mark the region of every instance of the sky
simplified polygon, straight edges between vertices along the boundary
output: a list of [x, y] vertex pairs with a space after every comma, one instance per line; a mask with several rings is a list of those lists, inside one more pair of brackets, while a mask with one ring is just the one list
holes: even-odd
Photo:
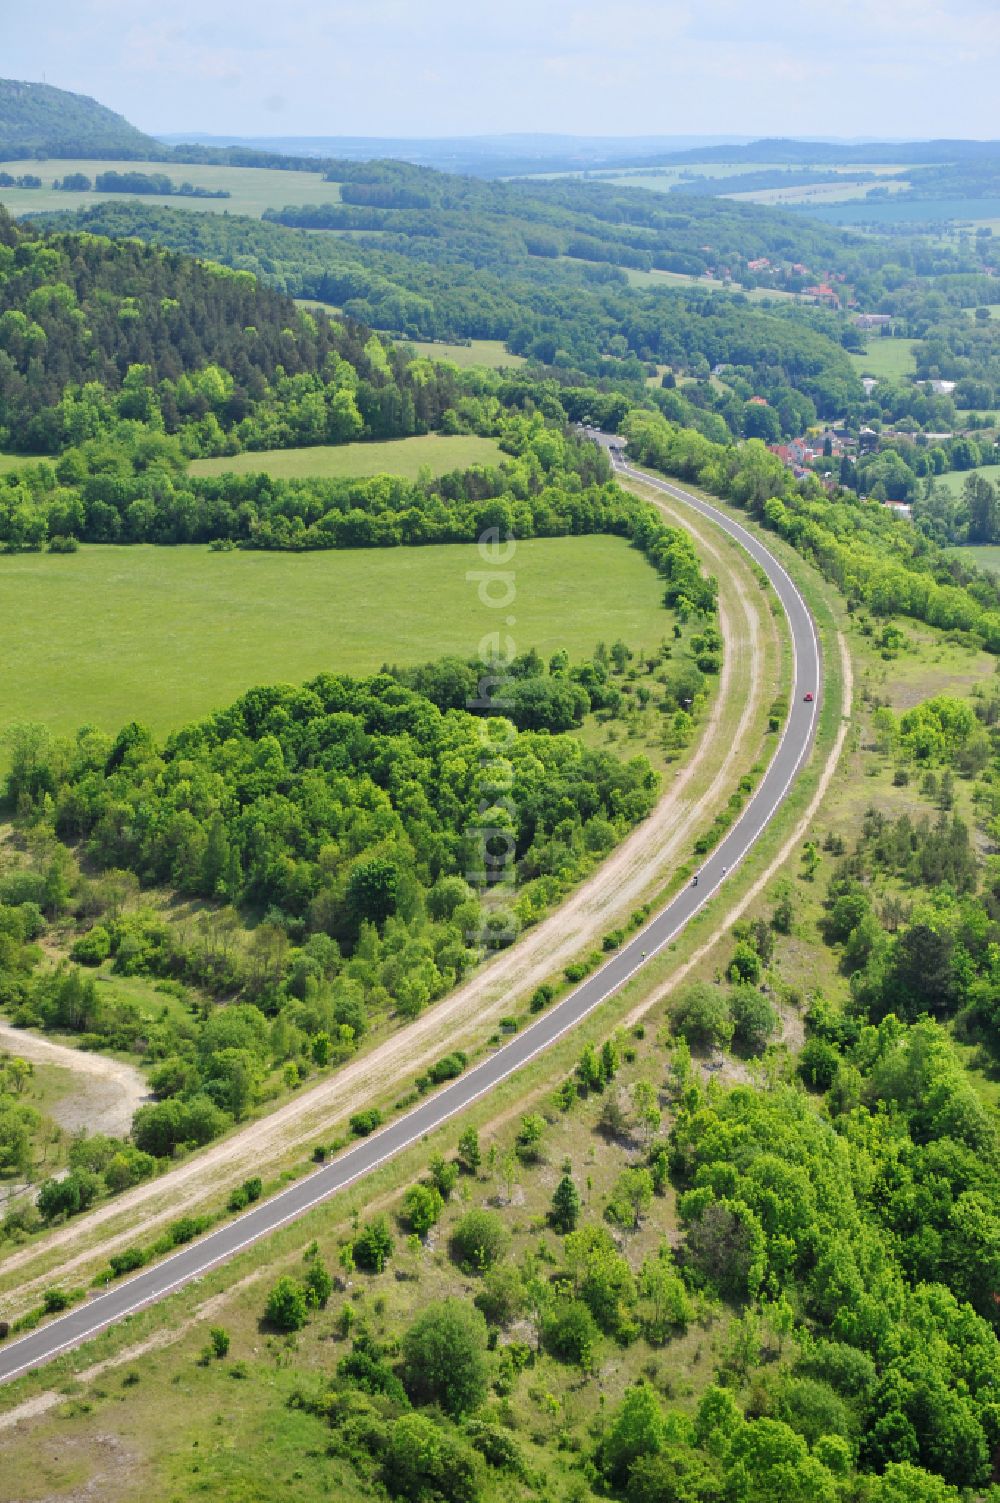
[[239, 135], [465, 135], [531, 131], [599, 135], [818, 135], [897, 138], [1000, 137], [994, 90], [1000, 56], [1000, 7], [995, 0], [762, 0], [435, 0], [47, 0], [40, 6], [0, 0], [0, 73], [90, 94], [149, 132], [195, 131]]

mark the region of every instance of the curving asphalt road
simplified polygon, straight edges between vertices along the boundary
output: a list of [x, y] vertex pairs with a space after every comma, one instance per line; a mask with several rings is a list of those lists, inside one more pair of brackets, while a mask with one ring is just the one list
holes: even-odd
[[197, 1241], [36, 1330], [0, 1348], [0, 1383], [35, 1368], [143, 1307], [161, 1299], [358, 1180], [479, 1098], [550, 1046], [620, 988], [682, 930], [744, 858], [783, 804], [813, 742], [817, 704], [804, 699], [806, 692], [818, 697], [821, 665], [818, 641], [809, 610], [787, 572], [756, 537], [716, 508], [675, 485], [635, 469], [624, 460], [613, 436], [591, 433], [609, 452], [617, 472], [655, 487], [706, 517], [735, 539], [768, 575], [789, 619], [794, 656], [789, 714], [773, 759], [742, 814], [700, 869], [697, 885], [689, 885], [598, 970], [529, 1027], [468, 1072], [368, 1138], [360, 1141], [328, 1164]]

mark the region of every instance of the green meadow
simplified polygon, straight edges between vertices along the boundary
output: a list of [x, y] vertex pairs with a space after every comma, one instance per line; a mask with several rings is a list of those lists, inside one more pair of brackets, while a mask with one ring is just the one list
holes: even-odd
[[188, 469], [195, 476], [216, 476], [226, 473], [244, 474], [265, 473], [277, 479], [330, 478], [367, 478], [385, 473], [415, 480], [424, 468], [436, 476], [479, 464], [495, 464], [505, 456], [495, 440], [474, 435], [445, 436], [429, 434], [407, 439], [291, 449], [265, 450], [192, 461]]
[[985, 546], [969, 546], [951, 550], [951, 556], [989, 572], [1000, 575], [1000, 546], [994, 545]]
[[869, 335], [866, 355], [852, 354], [850, 358], [859, 376], [867, 376], [896, 380], [915, 375], [916, 367], [914, 348], [918, 341], [913, 339], [883, 337], [875, 333]]
[[508, 631], [519, 651], [535, 646], [544, 656], [564, 647], [575, 657], [591, 654], [597, 642], [622, 637], [634, 648], [655, 647], [669, 628], [658, 577], [638, 552], [621, 539], [597, 536], [519, 541], [513, 561], [515, 600], [503, 614], [482, 604], [468, 572], [485, 567], [474, 544], [290, 554], [177, 547], [88, 545], [74, 555], [29, 554], [0, 556], [0, 728], [17, 720], [34, 720], [64, 734], [87, 722], [109, 731], [135, 718], [161, 734], [225, 704], [255, 683], [299, 681], [323, 671], [372, 672], [387, 662], [414, 664], [446, 653], [474, 657], [485, 635]]
[[[995, 484], [1000, 483], [1000, 464], [979, 466], [975, 470], [955, 471], [950, 471], [935, 477], [935, 484], [943, 486], [953, 494], [957, 495], [961, 494], [967, 477], [973, 473], [979, 475]], [[975, 552], [980, 550], [963, 550], [963, 552]]]
[[495, 369], [525, 365], [525, 357], [510, 353], [501, 340], [473, 339], [467, 344], [455, 344], [440, 342], [418, 341], [406, 342], [408, 347], [434, 360], [447, 361], [464, 368], [483, 366]]
[[[42, 179], [42, 189], [0, 188], [0, 201], [16, 216], [38, 212], [68, 211], [111, 199], [138, 200], [144, 203], [218, 213], [225, 212], [260, 217], [265, 209], [339, 200], [339, 185], [324, 182], [320, 173], [194, 164], [78, 159], [51, 159], [43, 161], [26, 160], [2, 163], [4, 171], [15, 177], [29, 173]], [[164, 173], [177, 187], [183, 182], [213, 190], [226, 189], [232, 196], [226, 200], [90, 192], [70, 192], [53, 189], [53, 182], [73, 173], [83, 173], [93, 181], [104, 171]]]
[[192, 475], [204, 477], [228, 473], [243, 474], [264, 473], [278, 479], [331, 478], [367, 478], [383, 473], [415, 480], [422, 469], [427, 468], [436, 476], [479, 464], [494, 464], [504, 457], [495, 440], [471, 435], [445, 436], [430, 434], [408, 439], [276, 450], [264, 450], [192, 461], [189, 468]]

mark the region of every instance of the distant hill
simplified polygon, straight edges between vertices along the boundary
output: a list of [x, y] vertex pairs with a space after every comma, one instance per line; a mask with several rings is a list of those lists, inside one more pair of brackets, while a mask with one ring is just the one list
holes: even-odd
[[299, 137], [246, 137], [191, 133], [165, 135], [160, 138], [180, 151], [195, 145], [212, 148], [242, 147], [286, 157], [301, 156], [358, 162], [376, 159], [393, 159], [448, 172], [487, 177], [524, 175], [551, 172], [588, 171], [644, 159], [656, 153], [684, 152], [701, 147], [714, 148], [725, 142], [746, 143], [751, 137], [706, 135], [625, 137], [598, 137], [532, 133], [514, 133], [492, 136], [416, 137], [321, 136]]
[[832, 143], [824, 141], [768, 138], [737, 145], [715, 145], [668, 153], [634, 164], [638, 166], [692, 166], [699, 163], [820, 164], [931, 164], [964, 161], [972, 162], [1000, 157], [1000, 141], [941, 139], [918, 141]]
[[76, 94], [45, 84], [0, 78], [0, 160], [14, 160], [30, 157], [81, 157], [138, 159], [164, 154], [163, 147], [117, 114], [88, 96]]

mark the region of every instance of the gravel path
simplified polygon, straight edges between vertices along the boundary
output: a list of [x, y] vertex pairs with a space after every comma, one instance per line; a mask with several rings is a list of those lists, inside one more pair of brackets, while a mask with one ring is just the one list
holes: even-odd
[[73, 1088], [51, 1107], [50, 1116], [67, 1132], [102, 1133], [120, 1138], [128, 1135], [135, 1110], [149, 1099], [148, 1086], [141, 1072], [130, 1064], [102, 1055], [55, 1043], [36, 1034], [0, 1021], [0, 1049], [35, 1063], [64, 1069], [73, 1075]]

